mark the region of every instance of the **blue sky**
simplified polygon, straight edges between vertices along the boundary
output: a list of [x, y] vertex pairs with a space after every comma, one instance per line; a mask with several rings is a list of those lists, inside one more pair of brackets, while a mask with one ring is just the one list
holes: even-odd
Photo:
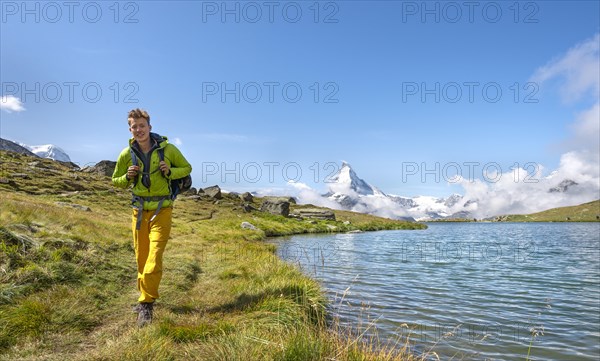
[[[125, 115], [131, 108], [140, 107], [151, 113], [153, 130], [176, 142], [193, 165], [195, 186], [217, 185], [237, 191], [263, 189], [286, 192], [286, 180], [293, 179], [319, 190], [325, 188], [324, 178], [345, 160], [351, 164], [361, 177], [388, 193], [410, 196], [420, 194], [444, 196], [461, 191], [461, 187], [430, 175], [408, 174], [409, 165], [428, 168], [439, 174], [446, 164], [476, 163], [474, 177], [481, 178], [484, 164], [499, 164], [501, 172], [532, 162], [549, 172], [559, 167], [561, 156], [568, 151], [576, 116], [598, 102], [598, 93], [585, 88], [582, 95], [571, 99], [563, 93], [569, 82], [563, 70], [541, 80], [539, 68], [551, 65], [581, 43], [596, 43], [600, 25], [599, 1], [470, 2], [372, 1], [303, 2], [101, 1], [77, 4], [2, 1], [0, 60], [3, 107], [0, 126], [0, 136], [32, 145], [52, 143], [61, 147], [80, 165], [116, 158], [129, 137]], [[7, 106], [8, 96], [18, 99], [19, 106]]]

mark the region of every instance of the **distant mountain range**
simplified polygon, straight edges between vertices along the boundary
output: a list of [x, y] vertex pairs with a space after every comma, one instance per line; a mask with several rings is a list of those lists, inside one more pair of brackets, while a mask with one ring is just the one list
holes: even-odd
[[[478, 208], [480, 200], [467, 198], [459, 194], [453, 194], [446, 198], [427, 196], [406, 197], [402, 196], [387, 194], [359, 177], [348, 163], [343, 162], [341, 168], [330, 180], [329, 191], [321, 196], [329, 200], [338, 203], [342, 209], [349, 210], [397, 219], [412, 219], [420, 221], [454, 218], [469, 219], [474, 218], [473, 214]], [[566, 179], [556, 186], [548, 189], [548, 193], [565, 193], [577, 187], [579, 183]]]
[[[324, 206], [337, 205], [341, 209], [395, 219], [426, 221], [429, 220], [457, 218], [461, 219], [488, 218], [509, 213], [493, 208], [502, 195], [486, 194], [467, 197], [459, 194], [453, 194], [448, 197], [418, 196], [410, 197], [388, 194], [359, 177], [348, 163], [343, 162], [341, 167], [335, 175], [328, 180], [328, 190], [325, 194], [315, 193], [317, 206], [320, 198]], [[540, 181], [540, 186], [534, 197], [527, 192], [524, 201], [509, 199], [510, 211], [516, 213], [531, 213], [531, 210], [539, 210], [551, 208], [539, 206], [538, 200], [552, 200], [552, 204], [565, 205], [583, 198], [588, 198], [588, 185], [566, 178], [560, 179], [555, 172]], [[20, 144], [0, 138], [0, 150], [5, 150], [22, 153], [64, 162], [71, 162], [69, 155], [59, 147], [51, 144], [34, 146]], [[314, 203], [312, 198], [306, 203]]]
[[43, 158], [47, 158], [63, 162], [71, 162], [69, 155], [63, 150], [61, 148], [51, 144], [41, 145], [32, 146], [21, 143], [17, 143], [12, 141], [0, 138], [0, 150], [6, 150], [25, 154], [30, 155], [34, 155]]

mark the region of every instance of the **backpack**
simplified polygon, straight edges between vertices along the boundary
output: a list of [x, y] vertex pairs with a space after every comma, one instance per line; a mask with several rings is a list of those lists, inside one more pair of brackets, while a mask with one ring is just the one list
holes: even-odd
[[[171, 179], [169, 186], [170, 192], [170, 196], [171, 200], [175, 200], [178, 194], [188, 191], [192, 185], [192, 179], [191, 175], [188, 175], [179, 179]], [[137, 157], [130, 147], [130, 152], [132, 160], [132, 165], [137, 166], [139, 165]], [[164, 148], [157, 149], [160, 161], [164, 161]]]

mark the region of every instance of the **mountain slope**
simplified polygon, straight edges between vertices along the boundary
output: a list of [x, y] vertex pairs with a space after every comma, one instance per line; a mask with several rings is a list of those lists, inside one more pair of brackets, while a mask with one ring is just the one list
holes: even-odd
[[493, 220], [501, 221], [520, 222], [564, 222], [566, 221], [581, 222], [600, 221], [600, 200], [594, 201], [574, 206], [563, 207], [555, 208], [535, 213], [524, 215], [509, 215], [497, 217]]
[[32, 152], [28, 149], [12, 141], [0, 138], [0, 150], [9, 151], [24, 154], [31, 156], [38, 156]]

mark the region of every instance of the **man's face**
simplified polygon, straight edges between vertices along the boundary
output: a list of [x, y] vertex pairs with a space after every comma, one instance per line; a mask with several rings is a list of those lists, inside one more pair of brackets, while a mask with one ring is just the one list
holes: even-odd
[[148, 142], [151, 128], [146, 119], [142, 118], [129, 118], [128, 121], [130, 126], [129, 129], [133, 136], [135, 140], [139, 143], [143, 143]]

